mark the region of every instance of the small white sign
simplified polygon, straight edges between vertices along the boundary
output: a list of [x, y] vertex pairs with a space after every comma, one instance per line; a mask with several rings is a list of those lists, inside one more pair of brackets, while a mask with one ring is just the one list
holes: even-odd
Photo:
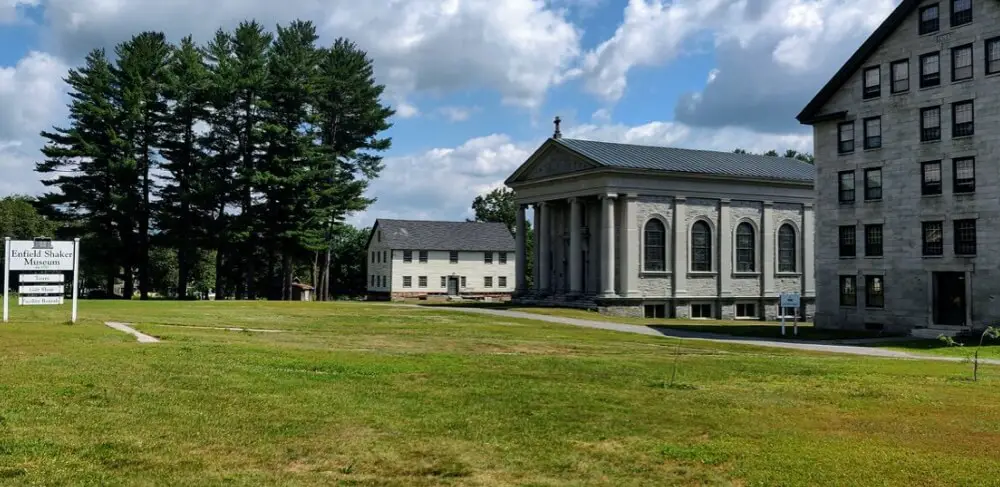
[[18, 301], [20, 305], [30, 306], [33, 305], [62, 305], [65, 299], [61, 296], [56, 297], [44, 296], [21, 296]]
[[780, 293], [780, 306], [784, 308], [798, 308], [800, 305], [800, 295], [797, 293]]
[[44, 283], [48, 284], [61, 283], [65, 282], [65, 276], [62, 274], [19, 274], [19, 283]]
[[8, 255], [9, 271], [73, 271], [75, 259], [75, 242], [71, 241], [17, 241], [11, 240]]
[[64, 286], [60, 285], [23, 285], [19, 287], [19, 294], [64, 294], [65, 290]]

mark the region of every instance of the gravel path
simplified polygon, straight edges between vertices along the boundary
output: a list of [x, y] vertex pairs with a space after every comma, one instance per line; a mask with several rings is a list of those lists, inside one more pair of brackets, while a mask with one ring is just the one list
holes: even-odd
[[112, 322], [105, 322], [106, 325], [112, 328], [135, 336], [140, 343], [156, 343], [161, 341], [154, 337], [142, 333], [136, 330], [126, 323]]
[[[787, 340], [745, 337], [737, 337], [726, 335], [632, 325], [600, 321], [587, 320], [514, 311], [444, 306], [430, 308], [417, 305], [403, 305], [439, 310], [449, 310], [461, 312], [542, 321], [581, 327], [647, 335], [725, 343], [733, 343], [757, 346], [817, 352], [823, 352], [887, 358], [927, 360], [949, 362], [963, 362], [965, 358], [927, 355], [869, 347], [811, 341]], [[899, 339], [871, 339], [869, 340], [851, 340], [851, 343], [890, 343]], [[981, 364], [1000, 365], [1000, 360], [992, 359], [980, 359]]]

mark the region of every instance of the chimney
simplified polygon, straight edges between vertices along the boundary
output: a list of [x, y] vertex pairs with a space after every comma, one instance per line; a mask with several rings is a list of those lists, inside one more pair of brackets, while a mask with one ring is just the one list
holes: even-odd
[[553, 138], [556, 139], [560, 139], [562, 136], [560, 129], [560, 126], [561, 120], [559, 116], [556, 116], [554, 120], [555, 132], [554, 130]]

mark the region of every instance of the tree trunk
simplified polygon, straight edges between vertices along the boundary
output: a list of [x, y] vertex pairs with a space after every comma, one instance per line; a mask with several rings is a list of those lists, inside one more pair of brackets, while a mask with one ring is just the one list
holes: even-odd
[[139, 245], [139, 265], [140, 299], [145, 300], [149, 299], [149, 251], [150, 197], [150, 140], [149, 142], [151, 128], [149, 122], [150, 115], [147, 111], [144, 115], [145, 129], [143, 136], [142, 155], [140, 159], [142, 166], [142, 189], [143, 193], [140, 214]]
[[282, 253], [281, 273], [282, 291], [282, 300], [292, 301], [293, 297], [292, 286], [293, 281], [291, 259], [291, 255], [287, 250]]
[[329, 243], [326, 252], [326, 261], [325, 265], [326, 273], [324, 285], [324, 291], [327, 301], [332, 300], [330, 283], [331, 283], [332, 264], [331, 255], [331, 251]]
[[318, 271], [319, 257], [319, 253], [314, 251], [314, 257], [310, 275], [310, 284], [316, 288], [317, 299], [319, 298], [317, 278]]
[[216, 254], [215, 269], [216, 273], [215, 286], [215, 290], [216, 300], [224, 300], [225, 297], [223, 262], [223, 253], [222, 245], [219, 245]]

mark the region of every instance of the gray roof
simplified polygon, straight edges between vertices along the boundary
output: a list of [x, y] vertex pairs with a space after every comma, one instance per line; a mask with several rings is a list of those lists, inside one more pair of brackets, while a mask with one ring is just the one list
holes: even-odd
[[711, 151], [614, 143], [584, 140], [559, 138], [551, 140], [603, 166], [607, 167], [718, 175], [736, 177], [807, 182], [813, 182], [815, 177], [815, 167], [811, 164], [791, 158], [753, 155]]
[[382, 242], [392, 249], [413, 250], [482, 251], [515, 251], [515, 239], [504, 223], [431, 221], [377, 219], [374, 230], [382, 230]]

